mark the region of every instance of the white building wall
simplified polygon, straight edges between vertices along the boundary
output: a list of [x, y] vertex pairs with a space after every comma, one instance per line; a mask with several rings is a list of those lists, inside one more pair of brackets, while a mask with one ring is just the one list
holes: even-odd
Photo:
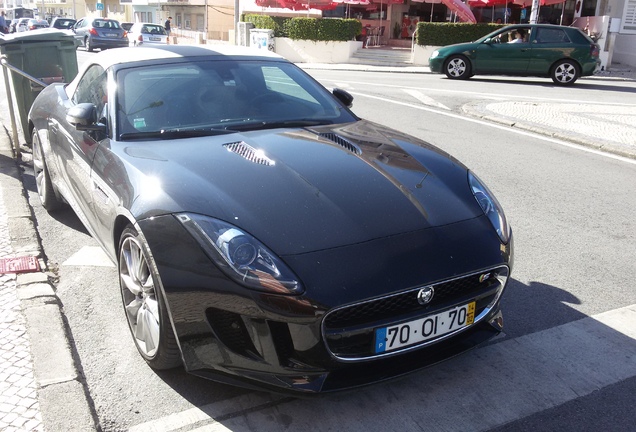
[[618, 16], [620, 20], [620, 25], [611, 26], [619, 31], [615, 39], [613, 54], [613, 63], [618, 63], [636, 68], [636, 0], [622, 0], [622, 6], [619, 10]]
[[619, 33], [616, 37], [613, 54], [613, 63], [636, 68], [636, 35], [621, 34]]

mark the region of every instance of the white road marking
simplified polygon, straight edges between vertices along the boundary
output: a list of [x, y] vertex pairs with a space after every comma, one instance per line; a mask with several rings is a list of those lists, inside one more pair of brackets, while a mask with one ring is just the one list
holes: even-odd
[[631, 305], [532, 334], [488, 345], [395, 382], [375, 385], [365, 389], [308, 400], [268, 398], [260, 394], [251, 394], [189, 410], [133, 427], [130, 432], [167, 432], [182, 428], [213, 432], [242, 431], [278, 431], [282, 429], [298, 431], [329, 430], [361, 431], [378, 430], [418, 431], [425, 430], [446, 431], [487, 430], [565, 403], [626, 379], [636, 376], [636, 305]]
[[[498, 94], [477, 92], [464, 89], [460, 90], [455, 90], [443, 88], [413, 87], [394, 84], [385, 84], [355, 81], [340, 81], [338, 85], [353, 84], [357, 84], [365, 86], [406, 89], [412, 89], [420, 91], [429, 92], [456, 93], [465, 96], [478, 96], [485, 99], [504, 100], [534, 100], [548, 102], [561, 102], [587, 104], [597, 104], [619, 106], [636, 106], [632, 103], [606, 102], [587, 100], [583, 100], [539, 97], [514, 94]], [[328, 81], [326, 78], [320, 81]]]
[[470, 122], [497, 129], [504, 130], [508, 132], [530, 137], [581, 151], [590, 153], [607, 158], [617, 160], [626, 163], [636, 165], [636, 160], [601, 151], [553, 138], [512, 127], [498, 124], [464, 116], [450, 112], [446, 112], [427, 107], [376, 96], [355, 92], [350, 92], [351, 94], [403, 106], [433, 113], [453, 118], [459, 120]]
[[85, 246], [61, 264], [67, 266], [89, 266], [110, 267], [114, 267], [113, 263], [102, 249], [96, 246]]
[[406, 93], [418, 100], [427, 105], [433, 106], [444, 109], [450, 111], [450, 108], [438, 102], [432, 98], [428, 96], [417, 90], [403, 88], [402, 90]]

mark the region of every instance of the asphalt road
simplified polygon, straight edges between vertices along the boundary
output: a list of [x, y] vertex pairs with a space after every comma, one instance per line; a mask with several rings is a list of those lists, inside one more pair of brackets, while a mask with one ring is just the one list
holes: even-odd
[[[540, 79], [494, 79], [453, 82], [437, 76], [360, 72], [310, 71], [326, 87], [343, 87], [356, 96], [353, 111], [361, 116], [417, 136], [443, 149], [474, 170], [494, 191], [504, 208], [514, 230], [516, 253], [511, 283], [503, 299], [505, 333], [487, 346], [404, 379], [320, 399], [301, 400], [235, 388], [190, 376], [180, 370], [157, 373], [149, 369], [135, 350], [124, 318], [115, 270], [69, 209], [49, 216], [39, 205], [32, 176], [25, 177], [50, 272], [59, 278], [56, 286], [99, 422], [103, 431], [244, 430], [476, 430], [630, 430], [634, 425], [633, 396], [636, 385], [636, 286], [636, 221], [636, 164], [561, 145], [553, 140], [459, 116], [461, 105], [486, 98], [569, 99], [621, 103], [627, 95], [608, 84], [608, 89], [579, 85], [572, 89], [559, 89]], [[93, 54], [78, 52], [81, 60]]]

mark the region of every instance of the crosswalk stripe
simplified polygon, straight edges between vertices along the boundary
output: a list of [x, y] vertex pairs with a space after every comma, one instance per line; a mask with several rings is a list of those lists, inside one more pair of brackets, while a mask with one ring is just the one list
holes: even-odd
[[89, 266], [110, 267], [114, 267], [113, 263], [102, 249], [97, 246], [85, 246], [61, 264], [65, 266]]
[[[398, 381], [372, 386], [366, 389], [308, 400], [281, 400], [281, 404], [265, 403], [262, 409], [252, 409], [260, 403], [253, 398], [249, 404], [242, 399], [258, 397], [250, 395], [210, 405], [202, 411], [206, 414], [192, 418], [182, 413], [173, 415], [184, 420], [176, 427], [197, 426], [199, 432], [251, 431], [280, 431], [282, 427], [297, 431], [328, 430], [364, 431], [371, 430], [387, 430], [484, 431], [562, 404], [636, 375], [636, 305], [631, 305], [532, 334], [488, 345]], [[139, 425], [130, 431], [167, 431], [175, 429], [154, 429]], [[235, 408], [233, 412], [217, 409], [219, 404]], [[221, 410], [224, 414], [222, 421], [214, 420]], [[164, 419], [155, 420], [161, 425]]]
[[404, 88], [403, 91], [423, 103], [427, 105], [436, 107], [441, 108], [446, 110], [450, 110], [450, 108], [438, 102], [432, 98], [428, 96], [417, 90], [409, 89]]

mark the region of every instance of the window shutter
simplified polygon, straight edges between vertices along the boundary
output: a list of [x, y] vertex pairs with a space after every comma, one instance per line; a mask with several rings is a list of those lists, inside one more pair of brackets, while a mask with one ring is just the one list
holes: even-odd
[[625, 0], [625, 6], [622, 20], [621, 25], [621, 29], [620, 33], [632, 34], [636, 34], [636, 0]]

